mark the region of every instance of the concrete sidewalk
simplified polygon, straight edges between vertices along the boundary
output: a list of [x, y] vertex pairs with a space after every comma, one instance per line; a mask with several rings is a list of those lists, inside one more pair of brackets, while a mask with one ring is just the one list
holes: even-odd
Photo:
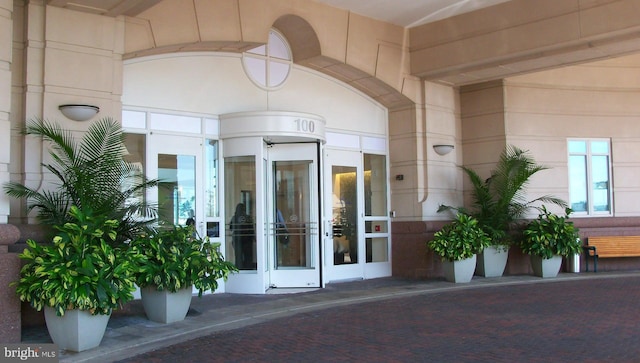
[[[544, 279], [532, 276], [508, 276], [497, 278], [474, 277], [470, 284], [455, 284], [439, 280], [409, 280], [389, 278], [330, 284], [326, 288], [296, 293], [288, 290], [262, 295], [219, 294], [207, 295], [202, 298], [194, 297], [190, 312], [184, 321], [166, 325], [151, 322], [146, 319], [139, 301], [131, 302], [126, 311], [115, 312], [111, 318], [104, 339], [98, 348], [79, 353], [61, 352], [61, 362], [109, 362], [121, 360], [158, 349], [225, 331], [241, 328], [299, 314], [343, 306], [395, 299], [399, 299], [425, 295], [512, 285], [543, 284], [636, 277], [640, 282], [640, 272], [607, 273], [601, 272], [576, 274], [562, 273], [556, 278]], [[50, 342], [46, 329], [42, 335], [42, 328], [26, 332], [23, 337], [23, 342]]]

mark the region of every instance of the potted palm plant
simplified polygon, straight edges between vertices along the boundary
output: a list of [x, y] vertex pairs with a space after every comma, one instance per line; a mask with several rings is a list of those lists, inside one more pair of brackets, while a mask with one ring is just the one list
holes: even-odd
[[23, 131], [24, 134], [40, 137], [49, 144], [51, 162], [43, 165], [44, 169], [57, 179], [56, 181], [42, 189], [34, 189], [17, 182], [9, 182], [4, 185], [5, 192], [11, 197], [27, 199], [27, 212], [36, 209], [38, 222], [46, 226], [61, 226], [74, 219], [69, 213], [70, 207], [75, 206], [83, 210], [91, 210], [94, 214], [118, 221], [114, 243], [119, 244], [134, 237], [152, 223], [157, 215], [157, 207], [147, 204], [143, 197], [147, 189], [158, 184], [157, 180], [150, 180], [144, 177], [143, 171], [137, 166], [124, 160], [126, 149], [124, 145], [125, 137], [118, 122], [110, 118], [105, 118], [97, 121], [90, 126], [80, 141], [75, 138], [70, 130], [63, 129], [57, 124], [38, 119], [29, 122]]
[[578, 229], [574, 226], [573, 222], [569, 221], [569, 216], [573, 211], [569, 208], [565, 208], [565, 216], [561, 216], [551, 213], [543, 206], [538, 218], [529, 222], [523, 232], [524, 237], [521, 243], [521, 247], [524, 252], [530, 255], [532, 268], [535, 275], [541, 277], [556, 277], [561, 266], [562, 257], [573, 256], [582, 252], [582, 244], [579, 238]]
[[434, 234], [434, 238], [428, 242], [428, 246], [436, 255], [440, 256], [443, 262], [443, 268], [446, 281], [458, 283], [463, 283], [471, 281], [476, 265], [476, 255], [492, 242], [480, 226], [477, 219], [471, 216], [462, 213], [458, 213], [455, 220], [445, 226]]
[[[71, 131], [63, 129], [57, 124], [38, 119], [28, 122], [22, 133], [42, 138], [49, 150], [50, 162], [41, 165], [55, 180], [36, 190], [17, 182], [6, 183], [3, 188], [9, 196], [26, 199], [27, 211], [36, 210], [38, 223], [51, 228], [53, 243], [49, 246], [30, 241], [22, 256], [27, 262], [18, 283], [18, 296], [39, 310], [47, 306], [54, 309], [45, 308], [45, 320], [52, 335], [58, 330], [67, 338], [76, 337], [80, 342], [68, 342], [59, 338], [53, 338], [61, 347], [73, 350], [84, 350], [100, 342], [102, 336], [88, 339], [89, 333], [105, 331], [81, 326], [82, 331], [74, 336], [64, 327], [58, 329], [52, 321], [54, 316], [93, 315], [102, 316], [105, 325], [112, 307], [133, 297], [130, 290], [133, 285], [128, 251], [124, 249], [124, 242], [134, 237], [153, 221], [157, 213], [155, 206], [148, 205], [142, 197], [148, 188], [157, 185], [157, 180], [147, 180], [138, 166], [125, 160], [125, 137], [119, 124], [114, 119], [106, 118], [94, 122], [78, 142]], [[64, 312], [67, 307], [78, 308], [78, 312]]]
[[40, 312], [44, 307], [46, 325], [53, 341], [60, 348], [78, 352], [96, 347], [100, 344], [112, 310], [132, 299], [135, 288], [133, 274], [133, 253], [111, 246], [116, 238], [119, 221], [108, 220], [103, 216], [97, 215], [90, 210], [81, 210], [75, 206], [70, 206], [69, 221], [61, 225], [53, 226], [57, 232], [51, 244], [41, 244], [31, 240], [26, 241], [28, 246], [18, 257], [26, 261], [21, 270], [20, 279], [15, 283], [17, 296]]
[[218, 280], [222, 279], [226, 280], [230, 273], [238, 271], [235, 265], [225, 260], [219, 248], [221, 244], [209, 242], [208, 237], [202, 238], [198, 237], [192, 226], [175, 226], [168, 228], [159, 228], [154, 232], [140, 235], [130, 242], [130, 248], [138, 258], [135, 274], [136, 283], [140, 288], [143, 307], [148, 318], [153, 321], [163, 323], [169, 323], [182, 320], [186, 317], [191, 301], [193, 287], [197, 288], [199, 298], [206, 291], [215, 291], [218, 286]]
[[532, 176], [548, 168], [538, 164], [526, 151], [514, 146], [507, 146], [501, 154], [495, 169], [491, 171], [489, 178], [483, 179], [472, 169], [464, 166], [460, 166], [471, 182], [472, 188], [472, 207], [470, 212], [463, 208], [458, 208], [441, 205], [438, 212], [453, 209], [459, 212], [468, 213], [475, 217], [484, 231], [488, 234], [492, 241], [491, 245], [478, 255], [476, 274], [487, 277], [494, 277], [503, 275], [506, 266], [509, 248], [513, 243], [512, 237], [517, 223], [529, 211], [539, 203], [547, 203], [565, 207], [567, 202], [552, 196], [546, 195], [527, 201], [525, 191]]

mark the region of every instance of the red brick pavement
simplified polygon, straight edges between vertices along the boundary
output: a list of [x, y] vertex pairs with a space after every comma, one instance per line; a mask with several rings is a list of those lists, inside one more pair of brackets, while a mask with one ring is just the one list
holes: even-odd
[[486, 287], [427, 294], [338, 307], [305, 313], [231, 331], [218, 333], [137, 356], [121, 362], [401, 362], [640, 362], [640, 276]]

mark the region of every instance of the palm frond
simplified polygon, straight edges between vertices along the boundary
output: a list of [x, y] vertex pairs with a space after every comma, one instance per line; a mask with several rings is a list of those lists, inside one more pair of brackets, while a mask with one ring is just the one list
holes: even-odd
[[[471, 215], [477, 219], [483, 227], [490, 235], [504, 238], [508, 230], [523, 216], [532, 208], [538, 208], [538, 204], [548, 203], [566, 207], [566, 202], [553, 196], [543, 196], [528, 201], [526, 191], [533, 175], [549, 168], [543, 165], [537, 164], [527, 151], [509, 144], [502, 152], [496, 165], [488, 179], [482, 180], [474, 170], [464, 166], [460, 166], [471, 182], [472, 188], [472, 194]], [[438, 211], [443, 210], [442, 205]], [[447, 207], [451, 209], [457, 208]]]
[[[116, 219], [121, 221], [118, 231], [118, 242], [132, 237], [157, 216], [157, 208], [143, 201], [147, 188], [158, 185], [158, 180], [148, 180], [138, 168], [124, 160], [124, 135], [118, 123], [109, 117], [97, 121], [91, 125], [78, 144], [70, 132], [53, 123], [37, 119], [28, 123], [23, 133], [42, 137], [48, 144], [52, 162], [42, 166], [58, 180], [50, 184], [50, 190], [36, 191], [18, 183], [6, 183], [4, 188], [8, 195], [17, 198], [26, 198], [28, 210], [37, 210], [39, 222], [54, 225], [63, 224], [69, 217], [68, 212], [72, 205], [109, 219]], [[140, 197], [141, 202], [135, 201], [136, 196]]]

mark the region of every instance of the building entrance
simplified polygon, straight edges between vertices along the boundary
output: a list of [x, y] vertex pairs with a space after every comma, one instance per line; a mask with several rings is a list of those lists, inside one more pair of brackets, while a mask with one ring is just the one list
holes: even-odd
[[265, 183], [268, 187], [266, 196], [269, 216], [267, 236], [270, 287], [320, 287], [319, 221], [318, 166], [317, 159], [319, 144], [314, 143], [272, 144], [267, 146], [267, 158], [268, 170], [265, 174]]

